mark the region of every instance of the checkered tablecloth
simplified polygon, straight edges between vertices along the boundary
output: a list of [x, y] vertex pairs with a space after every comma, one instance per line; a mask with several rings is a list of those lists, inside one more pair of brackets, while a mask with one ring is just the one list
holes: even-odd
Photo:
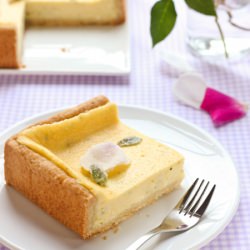
[[[154, 1], [139, 0], [135, 1], [130, 0], [128, 5], [131, 34], [131, 60], [132, 70], [130, 76], [124, 77], [78, 76], [26, 76], [0, 75], [0, 132], [17, 122], [32, 115], [52, 109], [73, 105], [79, 103], [100, 93], [104, 94], [114, 101], [120, 104], [133, 104], [168, 112], [181, 117], [203, 128], [220, 141], [230, 153], [235, 163], [240, 178], [241, 188], [241, 201], [237, 214], [225, 230], [215, 239], [203, 249], [235, 249], [239, 250], [250, 249], [250, 115], [240, 120], [220, 128], [215, 128], [207, 114], [179, 104], [173, 97], [171, 93], [171, 87], [179, 73], [164, 62], [161, 58], [162, 51], [175, 51], [181, 53], [187, 53], [185, 45], [185, 29], [184, 10], [179, 7], [182, 17], [178, 19], [178, 25], [169, 38], [156, 49], [152, 50], [149, 32], [149, 10]], [[216, 65], [196, 59], [189, 55], [190, 62], [197, 70], [203, 74], [206, 80], [211, 86], [229, 94], [246, 103], [250, 103], [250, 56], [237, 61], [222, 62]], [[0, 250], [6, 249], [0, 245]]]

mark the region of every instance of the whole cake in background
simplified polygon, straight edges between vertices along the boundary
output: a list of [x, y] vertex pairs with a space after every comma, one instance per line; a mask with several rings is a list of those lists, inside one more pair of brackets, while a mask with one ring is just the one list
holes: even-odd
[[67, 0], [19, 0], [15, 1], [7, 0], [0, 0], [0, 68], [18, 68], [22, 66], [21, 58], [22, 59], [23, 36], [25, 27], [30, 26], [73, 26], [96, 25], [117, 25], [123, 23], [125, 19], [125, 5], [124, 0], [79, 0], [75, 1]]

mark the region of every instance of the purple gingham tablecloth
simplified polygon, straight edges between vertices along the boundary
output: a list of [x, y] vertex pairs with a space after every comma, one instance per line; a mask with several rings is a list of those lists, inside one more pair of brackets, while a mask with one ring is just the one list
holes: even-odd
[[[168, 39], [157, 48], [152, 51], [149, 33], [149, 10], [154, 1], [139, 0], [135, 1], [130, 0], [128, 8], [131, 33], [131, 60], [132, 70], [130, 76], [126, 77], [56, 76], [22, 76], [0, 75], [0, 105], [1, 109], [0, 120], [0, 132], [17, 122], [32, 115], [52, 109], [77, 104], [102, 92], [115, 102], [122, 104], [133, 104], [153, 108], [157, 110], [166, 111], [183, 118], [203, 128], [219, 140], [230, 153], [236, 165], [239, 174], [241, 186], [241, 201], [237, 214], [226, 229], [203, 249], [235, 249], [239, 250], [250, 249], [250, 131], [250, 116], [220, 128], [215, 128], [207, 114], [181, 105], [175, 101], [171, 93], [172, 84], [178, 76], [178, 72], [162, 61], [161, 57], [162, 51], [175, 51], [181, 53], [186, 53], [185, 42], [185, 29], [184, 10], [179, 6], [182, 17], [179, 17], [177, 27]], [[229, 62], [221, 62], [218, 66], [195, 59], [189, 55], [191, 64], [203, 74], [206, 80], [211, 86], [229, 94], [245, 102], [250, 103], [250, 56], [239, 61]], [[6, 249], [0, 245], [0, 250]]]

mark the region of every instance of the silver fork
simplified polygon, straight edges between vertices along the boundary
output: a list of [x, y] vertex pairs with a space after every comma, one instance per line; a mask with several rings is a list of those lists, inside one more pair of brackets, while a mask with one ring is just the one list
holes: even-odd
[[[209, 183], [208, 181], [203, 189], [204, 180], [203, 179], [195, 192], [196, 185], [200, 179], [198, 177], [179, 201], [175, 207], [164, 219], [161, 224], [144, 235], [142, 236], [129, 246], [126, 250], [137, 250], [147, 241], [154, 236], [160, 233], [168, 233], [173, 232], [177, 233], [185, 231], [190, 229], [196, 225], [200, 220], [208, 206], [213, 195], [216, 185], [214, 185], [206, 197], [204, 195], [208, 187]], [[195, 191], [193, 196], [191, 197], [192, 191]], [[200, 204], [203, 197], [205, 197], [201, 205]]]

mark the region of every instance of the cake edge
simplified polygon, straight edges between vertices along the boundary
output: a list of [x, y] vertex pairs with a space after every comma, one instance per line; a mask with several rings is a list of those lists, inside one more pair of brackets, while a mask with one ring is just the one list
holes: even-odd
[[4, 170], [6, 183], [24, 195], [24, 196], [37, 205], [50, 215], [72, 230], [79, 234], [84, 238], [89, 238], [88, 230], [90, 226], [91, 208], [94, 204], [96, 199], [86, 188], [76, 182], [76, 180], [70, 177], [53, 163], [44, 158], [38, 154], [29, 149], [25, 146], [21, 145], [14, 139], [10, 139], [6, 144], [5, 149], [5, 168]]
[[108, 103], [109, 101], [109, 99], [103, 95], [99, 95], [86, 101], [85, 102], [78, 105], [62, 111], [48, 118], [33, 124], [34, 125], [28, 126], [28, 128], [34, 126], [38, 125], [51, 124], [53, 123], [62, 121], [66, 119], [69, 119], [80, 114], [81, 113], [87, 112], [91, 110], [102, 106]]
[[88, 21], [80, 21], [82, 22], [71, 20], [71, 21], [64, 19], [66, 20], [58, 20], [54, 19], [48, 20], [31, 20], [28, 18], [26, 18], [26, 24], [29, 28], [29, 26], [34, 26], [34, 27], [38, 26], [49, 27], [81, 27], [90, 25], [91, 26], [114, 26], [119, 25], [125, 22], [126, 20], [126, 0], [118, 0], [120, 5], [119, 7], [120, 13], [118, 17], [116, 19], [107, 21], [92, 21], [94, 20]]
[[112, 222], [94, 233], [94, 234], [91, 235], [91, 237], [94, 237], [109, 230], [111, 230], [117, 227], [119, 224], [133, 216], [137, 212], [146, 207], [152, 204], [156, 201], [160, 199], [162, 197], [170, 193], [179, 187], [184, 177], [184, 173], [178, 180], [173, 183], [171, 183], [170, 188], [168, 185], [168, 187], [161, 190], [156, 194], [153, 195], [145, 203], [141, 203], [130, 210], [125, 212], [124, 214], [119, 217], [119, 220], [117, 220], [114, 222]]
[[[16, 43], [17, 37], [17, 32], [15, 28], [10, 26], [8, 27], [1, 27], [1, 24], [0, 26], [0, 68], [7, 68], [5, 69], [12, 68], [19, 68], [21, 67], [21, 63], [18, 59], [18, 55]], [[8, 53], [5, 52], [8, 51]]]
[[[25, 146], [18, 143], [16, 139], [18, 134], [13, 136], [5, 142], [4, 155], [4, 171], [6, 183], [13, 187], [53, 217], [86, 239], [92, 236], [90, 223], [92, 214], [91, 209], [96, 200], [95, 196], [86, 188], [79, 184], [75, 179], [70, 177], [53, 163]], [[59, 113], [47, 119], [34, 124], [30, 126], [49, 124], [73, 117], [79, 114], [104, 105], [110, 101], [104, 96], [100, 95], [85, 102], [77, 106]]]

